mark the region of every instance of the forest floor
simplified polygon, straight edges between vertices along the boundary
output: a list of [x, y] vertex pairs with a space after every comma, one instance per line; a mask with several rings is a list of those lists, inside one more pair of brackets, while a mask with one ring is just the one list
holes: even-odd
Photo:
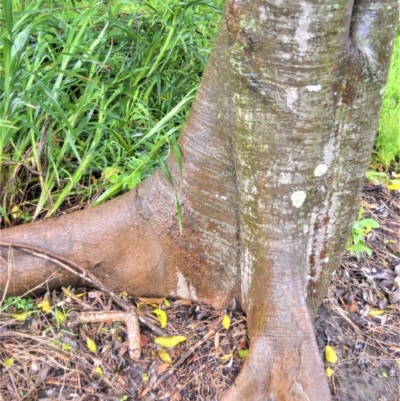
[[[148, 324], [140, 326], [141, 359], [130, 359], [126, 324], [113, 318], [112, 312], [118, 309], [107, 291], [83, 287], [50, 292], [43, 298], [6, 299], [0, 314], [0, 401], [29, 400], [89, 400], [124, 401], [128, 400], [203, 401], [214, 401], [233, 381], [240, 369], [249, 346], [246, 335], [246, 317], [233, 305], [225, 311], [213, 311], [209, 306], [194, 303], [189, 300], [175, 300], [131, 298], [126, 294], [119, 294], [122, 299], [136, 306]], [[400, 401], [399, 387], [400, 371], [400, 191], [389, 191], [383, 184], [364, 188], [361, 203], [364, 211], [362, 218], [372, 218], [379, 222], [380, 227], [369, 232], [366, 237], [366, 244], [374, 251], [371, 257], [363, 253], [359, 260], [347, 253], [343, 257], [340, 269], [334, 273], [333, 280], [315, 323], [318, 346], [327, 368], [333, 374], [328, 378], [334, 401]], [[162, 320], [166, 326], [162, 331], [182, 340], [178, 345], [165, 349], [156, 344], [158, 333], [154, 333], [154, 326], [160, 326]], [[104, 313], [103, 322], [78, 324], [75, 317], [85, 315], [87, 310]], [[325, 348], [328, 344], [333, 348], [338, 360], [334, 364], [325, 360]]]

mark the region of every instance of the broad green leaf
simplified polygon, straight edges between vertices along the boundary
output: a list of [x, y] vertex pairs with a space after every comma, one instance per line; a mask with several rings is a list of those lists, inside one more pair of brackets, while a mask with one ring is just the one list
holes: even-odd
[[222, 326], [227, 330], [229, 329], [231, 320], [230, 319], [228, 315], [224, 315], [222, 321]]
[[155, 339], [155, 343], [160, 346], [164, 348], [172, 348], [174, 347], [181, 342], [187, 341], [185, 336], [172, 336], [170, 337], [156, 337]]
[[165, 328], [167, 324], [167, 316], [166, 312], [160, 309], [154, 309], [151, 313], [155, 314], [160, 322], [161, 328]]
[[96, 353], [97, 352], [97, 348], [96, 344], [93, 340], [88, 337], [86, 341], [87, 343], [88, 350], [93, 353]]
[[325, 348], [325, 357], [327, 361], [333, 364], [335, 364], [336, 363], [338, 359], [337, 355], [335, 351], [331, 346], [327, 345]]

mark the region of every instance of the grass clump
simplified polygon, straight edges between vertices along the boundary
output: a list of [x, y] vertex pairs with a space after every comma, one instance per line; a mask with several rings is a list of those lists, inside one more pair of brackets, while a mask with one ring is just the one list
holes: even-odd
[[379, 123], [378, 134], [376, 141], [376, 155], [377, 161], [387, 169], [395, 160], [400, 161], [400, 79], [400, 27], [399, 25], [397, 36], [395, 40], [394, 47], [388, 79], [383, 100], [382, 109]]
[[177, 149], [175, 141], [186, 118], [212, 43], [220, 11], [205, 1], [186, 2], [153, 0], [145, 3], [133, 2], [129, 4], [87, 1], [60, 4], [49, 0], [21, 0], [5, 3], [1, 11], [0, 40], [0, 217], [7, 226], [14, 220], [29, 220], [54, 214], [62, 207], [101, 202], [136, 185], [156, 168], [159, 160], [165, 158], [171, 149]]

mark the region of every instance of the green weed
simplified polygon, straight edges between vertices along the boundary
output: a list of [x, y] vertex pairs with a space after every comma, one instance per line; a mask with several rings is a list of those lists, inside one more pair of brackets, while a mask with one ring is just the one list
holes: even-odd
[[[0, 29], [0, 218], [6, 225], [52, 215], [68, 205], [97, 204], [134, 187], [154, 170], [176, 147], [176, 140], [185, 121], [202, 74], [221, 11], [207, 1], [173, 1], [151, 0], [145, 3], [134, 2], [130, 4], [85, 1], [57, 3], [49, 0], [21, 1], [5, 2], [2, 10]], [[19, 213], [12, 212], [16, 205]]]
[[365, 252], [368, 256], [372, 255], [372, 251], [365, 243], [365, 239], [367, 234], [374, 228], [379, 228], [379, 224], [374, 220], [369, 218], [365, 219], [362, 218], [363, 210], [362, 206], [359, 210], [357, 219], [353, 224], [351, 236], [346, 246], [346, 250], [355, 256], [360, 261], [361, 253]]
[[376, 143], [376, 155], [378, 162], [387, 168], [395, 161], [400, 159], [400, 79], [400, 25], [397, 36], [395, 40], [393, 53], [386, 87], [384, 95]]

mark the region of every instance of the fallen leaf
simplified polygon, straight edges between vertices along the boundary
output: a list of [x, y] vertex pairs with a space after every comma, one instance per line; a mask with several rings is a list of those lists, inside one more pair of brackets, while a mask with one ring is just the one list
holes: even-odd
[[146, 304], [152, 305], [153, 304], [159, 305], [163, 302], [164, 298], [150, 298], [138, 297], [138, 299], [142, 302]]
[[14, 220], [19, 218], [21, 216], [22, 212], [18, 205], [14, 205], [11, 209], [11, 216]]
[[231, 352], [230, 354], [227, 354], [220, 357], [220, 360], [223, 361], [230, 359], [232, 356]]
[[100, 379], [103, 375], [103, 372], [100, 366], [96, 366], [95, 368], [95, 372]]
[[165, 363], [158, 365], [156, 369], [157, 374], [160, 374], [167, 370], [171, 367], [171, 364]]
[[21, 321], [25, 321], [30, 315], [32, 313], [28, 311], [24, 311], [22, 312], [11, 314], [11, 318], [12, 317], [17, 320], [23, 322]]
[[14, 361], [12, 357], [8, 357], [10, 358], [6, 358], [3, 362], [4, 367], [11, 367], [14, 363]]
[[161, 361], [170, 365], [172, 364], [172, 361], [170, 356], [166, 350], [162, 349], [157, 352], [157, 353]]
[[40, 308], [43, 313], [48, 313], [52, 311], [51, 300], [50, 301], [50, 296], [46, 294], [46, 295], [41, 302], [38, 303], [38, 307]]
[[348, 312], [357, 313], [359, 312], [359, 308], [357, 303], [354, 299], [350, 299], [352, 300], [349, 300], [345, 307], [345, 310]]
[[96, 353], [97, 349], [96, 343], [91, 339], [88, 337], [86, 341], [87, 343], [88, 350], [93, 353]]
[[160, 309], [154, 309], [151, 313], [155, 314], [157, 317], [160, 323], [161, 328], [165, 328], [167, 324], [167, 316], [166, 312]]
[[334, 364], [336, 363], [338, 359], [337, 355], [335, 351], [331, 346], [327, 345], [325, 348], [325, 357], [328, 362]]
[[387, 378], [388, 376], [386, 372], [383, 372], [381, 373], [383, 377]]
[[245, 359], [247, 356], [249, 352], [249, 350], [245, 348], [238, 350], [238, 357], [241, 359]]
[[141, 347], [142, 347], [146, 346], [148, 342], [148, 338], [142, 334], [140, 334], [140, 343]]
[[62, 322], [64, 323], [66, 320], [65, 316], [62, 312], [58, 311], [56, 311], [55, 314], [56, 319], [57, 319]]
[[398, 184], [391, 184], [386, 187], [390, 190], [400, 190], [400, 184], [396, 183]]
[[228, 315], [224, 315], [222, 321], [222, 326], [227, 330], [229, 329], [231, 320], [230, 321], [230, 317]]
[[329, 378], [334, 374], [334, 370], [331, 367], [327, 367], [325, 371], [327, 377]]
[[380, 316], [384, 314], [386, 312], [383, 310], [372, 309], [371, 311], [370, 309], [369, 315], [372, 316]]
[[155, 339], [155, 343], [160, 346], [164, 348], [172, 348], [174, 347], [181, 342], [186, 341], [186, 337], [184, 336], [173, 336], [169, 337], [156, 337]]
[[166, 307], [170, 307], [171, 305], [172, 304], [168, 301], [169, 300], [165, 298], [164, 301], [164, 303]]

